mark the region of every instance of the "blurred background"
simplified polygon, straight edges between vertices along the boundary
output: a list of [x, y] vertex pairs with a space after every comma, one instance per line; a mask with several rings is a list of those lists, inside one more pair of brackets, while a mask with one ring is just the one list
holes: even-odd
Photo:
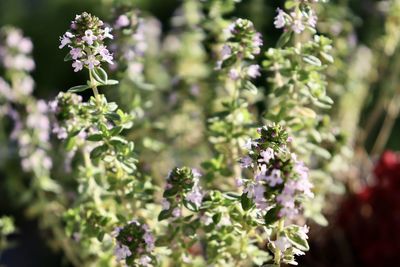
[[[328, 70], [329, 92], [337, 102], [331, 114], [346, 134], [351, 148], [351, 159], [345, 171], [337, 177], [343, 184], [343, 193], [330, 196], [326, 215], [329, 222], [327, 227], [312, 226], [310, 253], [300, 259], [300, 266], [398, 266], [397, 259], [400, 252], [400, 156], [394, 152], [400, 150], [400, 122], [398, 118], [400, 87], [400, 1], [346, 0], [331, 0], [319, 10], [319, 31], [333, 39], [335, 65]], [[32, 75], [36, 84], [34, 94], [37, 98], [49, 100], [55, 97], [58, 92], [85, 81], [84, 74], [75, 74], [69, 64], [62, 61], [65, 53], [59, 50], [59, 38], [64, 32], [75, 15], [84, 11], [95, 14], [106, 21], [111, 18], [111, 0], [0, 0], [0, 26], [11, 25], [21, 28], [34, 44], [33, 56], [37, 66]], [[20, 267], [53, 266], [70, 266], [58, 251], [54, 252], [45, 241], [46, 233], [39, 231], [38, 221], [26, 219], [23, 210], [14, 206], [0, 188], [0, 214], [13, 215], [19, 232], [11, 237], [15, 246], [1, 254], [0, 266]], [[253, 21], [257, 30], [264, 35], [264, 50], [274, 46], [281, 33], [272, 26], [275, 12], [281, 1], [253, 0], [241, 0], [235, 10], [227, 15], [228, 18], [243, 17]], [[178, 0], [133, 0], [127, 1], [160, 21], [162, 29], [161, 40], [171, 29], [171, 19], [182, 3]], [[258, 81], [258, 85], [269, 91], [264, 81]], [[161, 77], [156, 86], [163, 87], [164, 81]], [[6, 177], [0, 169], [0, 181]]]

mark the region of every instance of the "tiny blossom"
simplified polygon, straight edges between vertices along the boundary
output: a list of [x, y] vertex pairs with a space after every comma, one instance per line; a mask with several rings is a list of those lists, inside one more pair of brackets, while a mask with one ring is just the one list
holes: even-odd
[[209, 216], [205, 214], [200, 217], [200, 221], [205, 225], [206, 225], [206, 226], [211, 224], [212, 223], [213, 223], [212, 217]]
[[148, 266], [150, 263], [151, 262], [151, 258], [150, 257], [146, 255], [142, 255], [139, 260], [139, 263], [143, 266]]
[[243, 186], [244, 182], [243, 179], [239, 178], [238, 178], [236, 179], [235, 180], [235, 184], [238, 188], [239, 187]]
[[250, 65], [247, 70], [247, 75], [252, 78], [255, 78], [261, 75], [260, 70], [260, 66], [256, 64], [252, 64], [254, 65]]
[[74, 61], [72, 64], [73, 69], [74, 67], [74, 72], [77, 72], [83, 69], [83, 62], [79, 60]]
[[268, 182], [271, 187], [273, 187], [278, 184], [282, 184], [283, 182], [282, 178], [281, 177], [281, 171], [278, 169], [273, 169], [270, 175], [266, 177], [266, 181]]
[[150, 232], [146, 232], [143, 237], [145, 242], [147, 246], [146, 250], [149, 252], [153, 250], [154, 248], [154, 241], [155, 241], [154, 237]]
[[317, 23], [317, 19], [318, 19], [314, 12], [311, 9], [308, 15], [308, 23], [311, 27], [315, 28]]
[[231, 46], [225, 45], [224, 45], [221, 51], [221, 58], [224, 59], [225, 59], [231, 56], [232, 51], [230, 47]]
[[116, 28], [119, 28], [128, 26], [130, 24], [130, 20], [129, 20], [128, 16], [124, 15], [120, 15], [117, 19], [115, 23]]
[[298, 233], [303, 240], [308, 239], [308, 235], [307, 235], [309, 231], [309, 227], [307, 225], [303, 225], [305, 226], [301, 227], [299, 232]]
[[165, 210], [169, 210], [171, 205], [169, 201], [167, 199], [163, 199], [162, 202], [162, 209]]
[[282, 9], [278, 8], [277, 11], [278, 13], [276, 17], [275, 18], [274, 23], [275, 27], [279, 29], [280, 28], [286, 27], [284, 26], [286, 25], [285, 14], [286, 14]]
[[60, 37], [60, 41], [61, 43], [59, 47], [61, 49], [66, 46], [66, 45], [71, 43], [70, 37], [69, 39], [65, 34], [64, 36]]
[[111, 55], [109, 51], [104, 45], [100, 45], [100, 46], [96, 48], [96, 52], [99, 53], [103, 60], [109, 63], [109, 64], [113, 64], [112, 59], [113, 61], [113, 58], [112, 53]]
[[265, 150], [260, 152], [260, 155], [263, 157], [257, 161], [259, 162], [262, 162], [269, 163], [271, 159], [274, 159], [274, 150], [272, 148], [268, 148]]
[[178, 207], [177, 207], [173, 209], [172, 214], [174, 217], [180, 217], [181, 215], [181, 209]]
[[230, 69], [228, 74], [230, 79], [234, 80], [238, 80], [240, 76], [240, 74], [238, 70], [236, 69]]
[[124, 260], [127, 256], [128, 257], [132, 255], [132, 253], [127, 246], [122, 244], [118, 244], [114, 252], [116, 257], [118, 261]]
[[101, 37], [106, 38], [112, 39], [114, 38], [112, 34], [111, 36], [111, 31], [112, 29], [108, 27], [105, 27], [104, 31], [103, 32], [103, 36]]
[[80, 48], [72, 48], [70, 52], [71, 57], [75, 60], [83, 56], [82, 49]]
[[283, 252], [290, 247], [291, 247], [291, 244], [287, 238], [283, 236], [279, 236], [274, 242], [273, 240], [274, 245], [281, 251]]
[[262, 37], [261, 33], [257, 33], [259, 32], [255, 33], [252, 40], [253, 44], [252, 43], [253, 47], [253, 53], [257, 55], [258, 54], [259, 54], [261, 50], [260, 47], [261, 46], [263, 45]]
[[86, 61], [85, 60], [85, 64], [87, 64], [89, 69], [94, 69], [95, 67], [96, 66], [100, 64], [100, 61], [96, 59], [97, 58], [93, 55], [89, 55]]
[[304, 31], [305, 27], [303, 23], [302, 18], [303, 18], [301, 13], [296, 12], [292, 12], [291, 15], [291, 16], [293, 19], [293, 21], [291, 27], [294, 32], [298, 34]]
[[93, 45], [94, 41], [97, 40], [97, 36], [94, 35], [92, 30], [86, 30], [85, 32], [85, 36], [82, 37], [82, 40], [86, 42], [89, 45]]
[[244, 188], [243, 192], [246, 193], [247, 193], [247, 197], [250, 198], [252, 198], [254, 195], [254, 186], [253, 184], [249, 184]]
[[266, 202], [264, 196], [264, 194], [266, 191], [265, 187], [261, 184], [257, 184], [254, 188], [254, 200], [256, 204], [259, 209], [263, 210], [267, 208]]
[[191, 192], [189, 192], [186, 196], [186, 200], [191, 202], [197, 206], [195, 207], [200, 207], [202, 201], [203, 195], [200, 191], [198, 187], [194, 187]]
[[240, 160], [240, 167], [243, 168], [247, 168], [252, 166], [253, 164], [253, 162], [251, 158], [252, 157], [246, 156], [241, 159]]

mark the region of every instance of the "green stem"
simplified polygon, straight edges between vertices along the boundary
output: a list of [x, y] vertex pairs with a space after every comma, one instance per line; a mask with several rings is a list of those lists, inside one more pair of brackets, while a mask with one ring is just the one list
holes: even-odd
[[92, 74], [92, 70], [89, 70], [90, 84], [91, 87], [95, 97], [97, 101], [100, 101], [100, 99], [96, 83], [95, 79], [94, 79]]
[[[279, 266], [280, 266], [281, 257], [282, 253], [278, 247], [275, 247], [274, 258], [274, 263]], [[284, 226], [284, 218], [282, 218], [278, 221], [277, 232], [277, 238], [278, 238], [283, 230]]]

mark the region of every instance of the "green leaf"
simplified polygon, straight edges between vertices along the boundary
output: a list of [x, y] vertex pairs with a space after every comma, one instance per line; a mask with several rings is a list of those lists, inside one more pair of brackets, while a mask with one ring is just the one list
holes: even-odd
[[256, 95], [258, 91], [258, 89], [254, 84], [249, 81], [246, 81], [244, 86], [246, 90], [250, 91], [252, 94]]
[[279, 219], [278, 216], [279, 208], [277, 207], [271, 208], [273, 209], [268, 210], [264, 218], [265, 225], [267, 225], [267, 226], [275, 222]]
[[173, 187], [165, 191], [164, 192], [163, 197], [168, 198], [166, 197], [170, 197], [176, 195], [178, 191], [178, 188], [177, 187]]
[[280, 48], [287, 44], [290, 40], [293, 32], [289, 30], [289, 31], [284, 32], [280, 37], [277, 42], [277, 47]]
[[93, 74], [96, 80], [103, 84], [107, 84], [108, 78], [108, 76], [104, 69], [100, 67], [93, 69]]
[[186, 201], [184, 198], [183, 202], [184, 206], [189, 210], [195, 212], [199, 211], [198, 210], [198, 207], [193, 203], [189, 201]]
[[109, 85], [114, 85], [119, 84], [119, 81], [110, 79], [111, 80], [109, 80], [104, 84]]
[[309, 64], [316, 66], [321, 66], [322, 64], [320, 60], [316, 57], [311, 55], [307, 55], [303, 56], [303, 61]]
[[158, 217], [158, 221], [161, 221], [167, 219], [171, 216], [171, 211], [169, 210], [162, 210], [159, 215]]
[[90, 157], [91, 159], [95, 159], [99, 157], [105, 152], [108, 150], [108, 146], [104, 144], [104, 145], [99, 146], [93, 149], [90, 153]]
[[69, 53], [64, 57], [64, 61], [66, 62], [72, 60], [72, 57], [70, 53]]
[[68, 92], [74, 92], [72, 93], [80, 92], [84, 91], [90, 88], [90, 86], [88, 85], [79, 85], [77, 86], [71, 87], [69, 90], [68, 88]]
[[241, 205], [243, 209], [244, 210], [246, 211], [252, 208], [253, 204], [253, 201], [252, 200], [248, 198], [246, 193], [243, 193], [241, 197]]
[[90, 134], [87, 138], [88, 141], [99, 141], [103, 140], [103, 135], [101, 134], [92, 134], [91, 136]]
[[299, 249], [303, 251], [307, 251], [309, 250], [309, 246], [307, 240], [302, 237], [303, 236], [299, 234], [300, 228], [301, 227], [296, 227], [285, 231], [285, 234], [291, 243]]

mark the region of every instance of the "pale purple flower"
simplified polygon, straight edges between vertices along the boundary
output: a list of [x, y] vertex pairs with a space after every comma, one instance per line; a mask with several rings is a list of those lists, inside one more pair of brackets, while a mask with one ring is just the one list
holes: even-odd
[[76, 60], [81, 57], [83, 56], [82, 49], [80, 48], [72, 48], [70, 52], [70, 54], [72, 58], [72, 59]]
[[83, 62], [79, 60], [75, 60], [72, 64], [73, 69], [74, 67], [74, 72], [77, 72], [83, 69]]
[[294, 218], [298, 213], [299, 213], [297, 208], [293, 207], [282, 207], [279, 212], [278, 215], [280, 217], [284, 217], [290, 219]]
[[260, 210], [265, 210], [267, 207], [266, 199], [264, 198], [264, 194], [266, 190], [263, 184], [257, 184], [254, 188], [254, 200], [256, 204], [257, 208], [262, 209]]
[[282, 184], [283, 182], [282, 178], [281, 177], [281, 171], [278, 169], [273, 169], [271, 172], [271, 174], [265, 178], [268, 183], [271, 187], [273, 187], [278, 184]]
[[277, 11], [278, 13], [276, 17], [275, 18], [274, 23], [275, 27], [279, 29], [280, 28], [281, 28], [285, 27], [286, 23], [285, 16], [286, 14], [282, 9], [278, 8]]
[[232, 51], [230, 47], [231, 46], [225, 45], [224, 45], [221, 51], [221, 57], [223, 60], [231, 56]]
[[211, 224], [212, 223], [213, 223], [212, 217], [209, 216], [205, 214], [200, 217], [200, 221], [205, 225], [206, 225], [206, 226]]
[[253, 162], [251, 157], [247, 156], [246, 156], [240, 159], [240, 166], [241, 168], [245, 168], [252, 167], [253, 166]]
[[309, 227], [306, 225], [304, 225], [304, 226], [300, 228], [298, 233], [301, 238], [305, 240], [308, 239], [308, 235], [307, 235], [309, 231]]
[[287, 251], [285, 250], [292, 246], [290, 242], [287, 238], [283, 236], [279, 236], [274, 242], [273, 240], [274, 245], [282, 252]]
[[235, 184], [238, 188], [239, 187], [243, 186], [243, 182], [244, 184], [243, 179], [239, 178], [238, 178], [236, 179], [235, 180]]
[[117, 259], [117, 261], [119, 261], [123, 260], [127, 257], [131, 256], [132, 254], [132, 253], [128, 247], [122, 244], [118, 244], [116, 248], [115, 249], [114, 253]]
[[250, 65], [247, 70], [247, 75], [251, 78], [255, 78], [261, 75], [260, 70], [260, 66], [256, 64], [252, 64], [254, 65]]
[[128, 16], [124, 15], [120, 15], [117, 19], [115, 23], [116, 28], [120, 28], [128, 26], [130, 24], [130, 20], [129, 20]]
[[172, 211], [172, 215], [175, 217], [180, 217], [182, 212], [181, 213], [181, 209], [178, 207], [174, 208], [174, 210]]
[[85, 64], [87, 64], [89, 69], [94, 69], [96, 66], [100, 64], [100, 61], [98, 60], [97, 59], [94, 55], [89, 55], [87, 59], [85, 60]]
[[164, 210], [169, 210], [171, 205], [169, 201], [168, 200], [164, 198], [161, 203], [163, 211]]
[[66, 32], [61, 38], [60, 36], [60, 41], [61, 43], [59, 47], [59, 49], [61, 49], [68, 44], [72, 43], [71, 42], [71, 39], [69, 39], [75, 36], [69, 32]]
[[151, 252], [154, 248], [154, 244], [155, 240], [153, 235], [149, 232], [146, 232], [143, 237], [144, 240], [146, 244], [146, 250], [147, 252]]
[[267, 178], [266, 174], [267, 168], [268, 167], [264, 164], [263, 164], [258, 172], [256, 173], [255, 178], [257, 182], [261, 181], [262, 180], [266, 180]]
[[20, 30], [13, 30], [9, 32], [7, 36], [6, 41], [7, 46], [12, 47], [18, 47], [20, 42], [21, 41], [23, 37]]
[[99, 53], [103, 60], [107, 62], [112, 65], [113, 64], [112, 59], [113, 61], [113, 57], [112, 55], [109, 51], [104, 45], [101, 45], [96, 48], [96, 52]]
[[317, 19], [318, 19], [314, 12], [311, 9], [308, 15], [308, 22], [309, 26], [313, 27], [314, 28], [315, 28], [317, 23]]
[[28, 38], [22, 38], [18, 45], [18, 49], [23, 53], [28, 53], [32, 52], [33, 46], [32, 41]]
[[82, 40], [86, 42], [89, 45], [93, 45], [94, 41], [98, 39], [97, 36], [94, 35], [92, 30], [86, 30], [85, 32], [85, 36], [82, 37]]
[[263, 43], [262, 39], [262, 35], [261, 34], [257, 32], [258, 33], [255, 33], [252, 40], [253, 42], [253, 53], [257, 55], [258, 54], [259, 54], [261, 50], [260, 49], [260, 45], [261, 47]]
[[254, 195], [254, 184], [249, 184], [244, 188], [243, 192], [246, 193], [247, 193], [247, 197], [250, 198], [252, 198]]
[[148, 266], [150, 263], [151, 262], [151, 258], [150, 257], [146, 255], [142, 255], [139, 260], [139, 264], [143, 266]]
[[230, 79], [234, 80], [234, 81], [239, 79], [240, 75], [239, 71], [236, 69], [230, 69], [228, 74]]
[[294, 32], [298, 34], [304, 31], [305, 27], [302, 20], [303, 17], [302, 17], [301, 13], [293, 12], [292, 11], [291, 15], [293, 19], [293, 21], [291, 27]]
[[194, 187], [191, 192], [189, 192], [186, 196], [186, 200], [189, 201], [194, 204], [197, 208], [201, 206], [202, 201], [203, 197], [203, 195], [198, 187]]
[[257, 161], [259, 162], [262, 162], [269, 163], [271, 159], [274, 159], [274, 150], [271, 148], [267, 148], [267, 149], [260, 152], [260, 156], [263, 157]]

